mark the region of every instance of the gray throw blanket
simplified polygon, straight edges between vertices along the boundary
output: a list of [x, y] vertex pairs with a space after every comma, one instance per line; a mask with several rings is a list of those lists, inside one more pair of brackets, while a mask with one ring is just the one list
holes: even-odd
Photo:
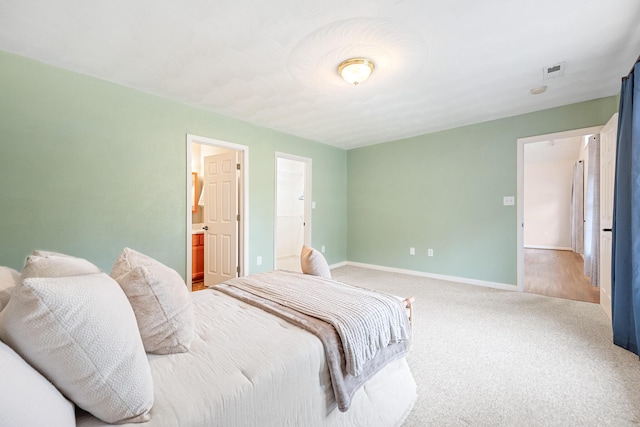
[[[349, 408], [352, 396], [366, 381], [389, 362], [407, 353], [410, 330], [403, 304], [397, 299], [391, 296], [312, 276], [283, 271], [275, 271], [230, 280], [222, 284], [211, 287], [280, 317], [316, 335], [323, 342], [336, 402], [342, 412]], [[358, 370], [349, 370], [349, 364]]]

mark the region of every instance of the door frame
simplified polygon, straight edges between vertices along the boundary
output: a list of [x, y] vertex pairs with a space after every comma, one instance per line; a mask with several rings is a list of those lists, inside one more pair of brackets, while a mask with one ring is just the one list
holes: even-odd
[[517, 139], [517, 241], [517, 290], [524, 293], [524, 148], [525, 144], [547, 141], [551, 139], [561, 139], [575, 137], [590, 134], [599, 134], [603, 126], [590, 127], [554, 133], [527, 137]]
[[275, 178], [274, 185], [274, 234], [273, 269], [277, 269], [277, 218], [278, 196], [278, 158], [286, 159], [305, 163], [305, 189], [304, 212], [304, 245], [311, 246], [312, 230], [312, 158], [304, 157], [282, 152], [276, 151], [274, 161]]
[[192, 227], [192, 213], [190, 207], [190, 203], [192, 163], [192, 148], [193, 144], [197, 144], [208, 145], [233, 150], [238, 152], [238, 161], [241, 166], [241, 171], [238, 186], [239, 195], [238, 200], [239, 205], [238, 210], [240, 217], [238, 228], [238, 265], [240, 269], [238, 276], [244, 276], [250, 274], [248, 261], [249, 240], [249, 147], [244, 145], [216, 139], [190, 134], [186, 134], [186, 154], [187, 200], [185, 204], [187, 208], [186, 221], [186, 274], [185, 281], [190, 291], [192, 290], [192, 235], [191, 231]]

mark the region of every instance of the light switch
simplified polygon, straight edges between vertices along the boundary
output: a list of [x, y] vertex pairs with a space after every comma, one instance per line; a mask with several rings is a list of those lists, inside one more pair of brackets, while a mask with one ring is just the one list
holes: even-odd
[[312, 209], [315, 209], [316, 207], [316, 203], [317, 202], [313, 201], [312, 202], [311, 206], [312, 204]]
[[503, 205], [506, 206], [510, 206], [515, 205], [515, 196], [504, 196], [503, 199]]

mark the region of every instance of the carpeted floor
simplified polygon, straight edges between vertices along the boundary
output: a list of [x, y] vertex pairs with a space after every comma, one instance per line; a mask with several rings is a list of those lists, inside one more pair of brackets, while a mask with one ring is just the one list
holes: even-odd
[[612, 344], [610, 322], [599, 305], [522, 293], [506, 291], [347, 266], [332, 270], [334, 280], [404, 296], [415, 296], [413, 348], [408, 360], [418, 387], [418, 400], [404, 426], [624, 426], [640, 425], [640, 362], [637, 356]]

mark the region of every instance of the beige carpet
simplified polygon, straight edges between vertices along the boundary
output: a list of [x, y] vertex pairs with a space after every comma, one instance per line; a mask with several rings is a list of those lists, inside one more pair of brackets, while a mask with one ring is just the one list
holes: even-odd
[[418, 400], [404, 426], [623, 426], [640, 425], [640, 363], [637, 356], [611, 344], [611, 324], [601, 308], [594, 304], [500, 290], [347, 266], [332, 270], [334, 280], [404, 296], [416, 296], [413, 350], [408, 359], [418, 387]]

